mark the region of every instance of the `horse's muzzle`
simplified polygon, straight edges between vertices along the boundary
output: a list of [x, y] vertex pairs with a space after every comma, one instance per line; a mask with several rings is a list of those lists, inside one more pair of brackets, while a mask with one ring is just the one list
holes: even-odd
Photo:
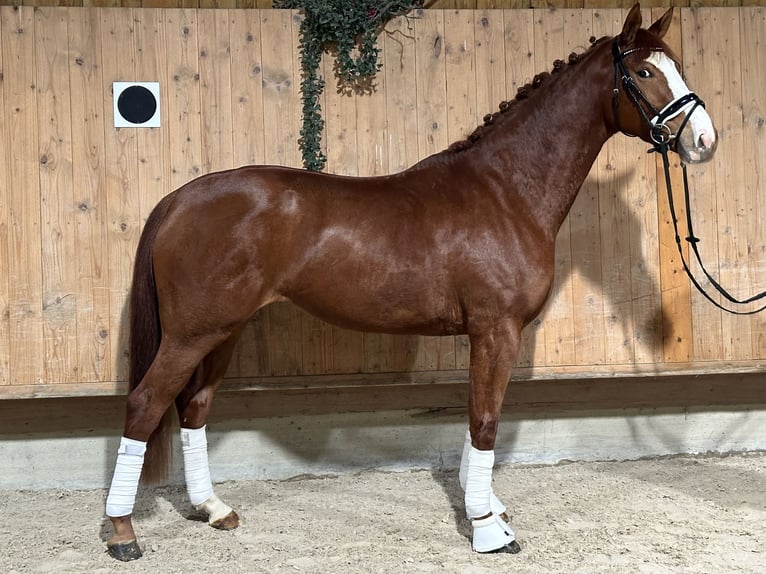
[[718, 145], [718, 133], [713, 127], [712, 130], [707, 130], [697, 134], [690, 129], [684, 130], [676, 139], [675, 150], [681, 158], [684, 163], [691, 164], [703, 163], [709, 161], [714, 155]]

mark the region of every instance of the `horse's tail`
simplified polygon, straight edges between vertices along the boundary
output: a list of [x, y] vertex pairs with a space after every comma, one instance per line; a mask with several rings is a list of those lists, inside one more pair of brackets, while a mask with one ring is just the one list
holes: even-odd
[[[158, 351], [161, 339], [161, 328], [155, 278], [153, 268], [153, 249], [155, 240], [171, 201], [170, 194], [160, 201], [150, 214], [140, 238], [135, 260], [130, 296], [129, 377], [129, 388], [132, 392], [140, 383], [151, 365]], [[167, 477], [171, 458], [171, 437], [172, 409], [168, 409], [148, 441], [141, 480], [145, 483], [154, 484], [164, 481]]]

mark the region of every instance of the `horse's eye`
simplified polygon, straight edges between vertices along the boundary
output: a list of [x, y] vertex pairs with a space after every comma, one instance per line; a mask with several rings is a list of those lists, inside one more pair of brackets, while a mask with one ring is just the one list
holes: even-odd
[[652, 77], [652, 75], [651, 71], [645, 68], [640, 70], [637, 73], [638, 77], [642, 79], [647, 79], [651, 77]]

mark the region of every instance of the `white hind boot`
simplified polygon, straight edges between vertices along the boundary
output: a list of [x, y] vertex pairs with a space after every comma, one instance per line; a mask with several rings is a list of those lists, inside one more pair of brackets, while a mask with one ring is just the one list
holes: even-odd
[[[222, 502], [214, 493], [209, 468], [206, 434], [206, 425], [198, 429], [191, 429], [181, 428], [181, 442], [184, 460], [184, 471], [188, 495], [191, 502], [197, 509], [207, 513], [209, 524], [217, 528], [229, 529], [238, 526], [238, 517], [235, 525], [233, 521], [236, 516], [231, 507]], [[227, 517], [232, 523], [228, 524]]]

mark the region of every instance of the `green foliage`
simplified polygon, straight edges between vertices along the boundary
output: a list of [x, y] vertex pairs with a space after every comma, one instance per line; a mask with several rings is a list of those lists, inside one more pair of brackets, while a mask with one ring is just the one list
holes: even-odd
[[323, 52], [333, 50], [336, 58], [335, 70], [342, 84], [349, 86], [359, 85], [371, 79], [381, 67], [378, 58], [377, 36], [382, 28], [392, 18], [423, 6], [423, 0], [395, 0], [384, 2], [369, 0], [274, 0], [273, 8], [302, 9], [304, 16], [300, 29], [300, 42], [302, 79], [301, 84], [303, 125], [299, 142], [305, 168], [316, 171], [324, 168], [326, 157], [321, 150], [321, 141], [324, 123], [321, 113], [320, 99], [325, 83], [318, 73]]

